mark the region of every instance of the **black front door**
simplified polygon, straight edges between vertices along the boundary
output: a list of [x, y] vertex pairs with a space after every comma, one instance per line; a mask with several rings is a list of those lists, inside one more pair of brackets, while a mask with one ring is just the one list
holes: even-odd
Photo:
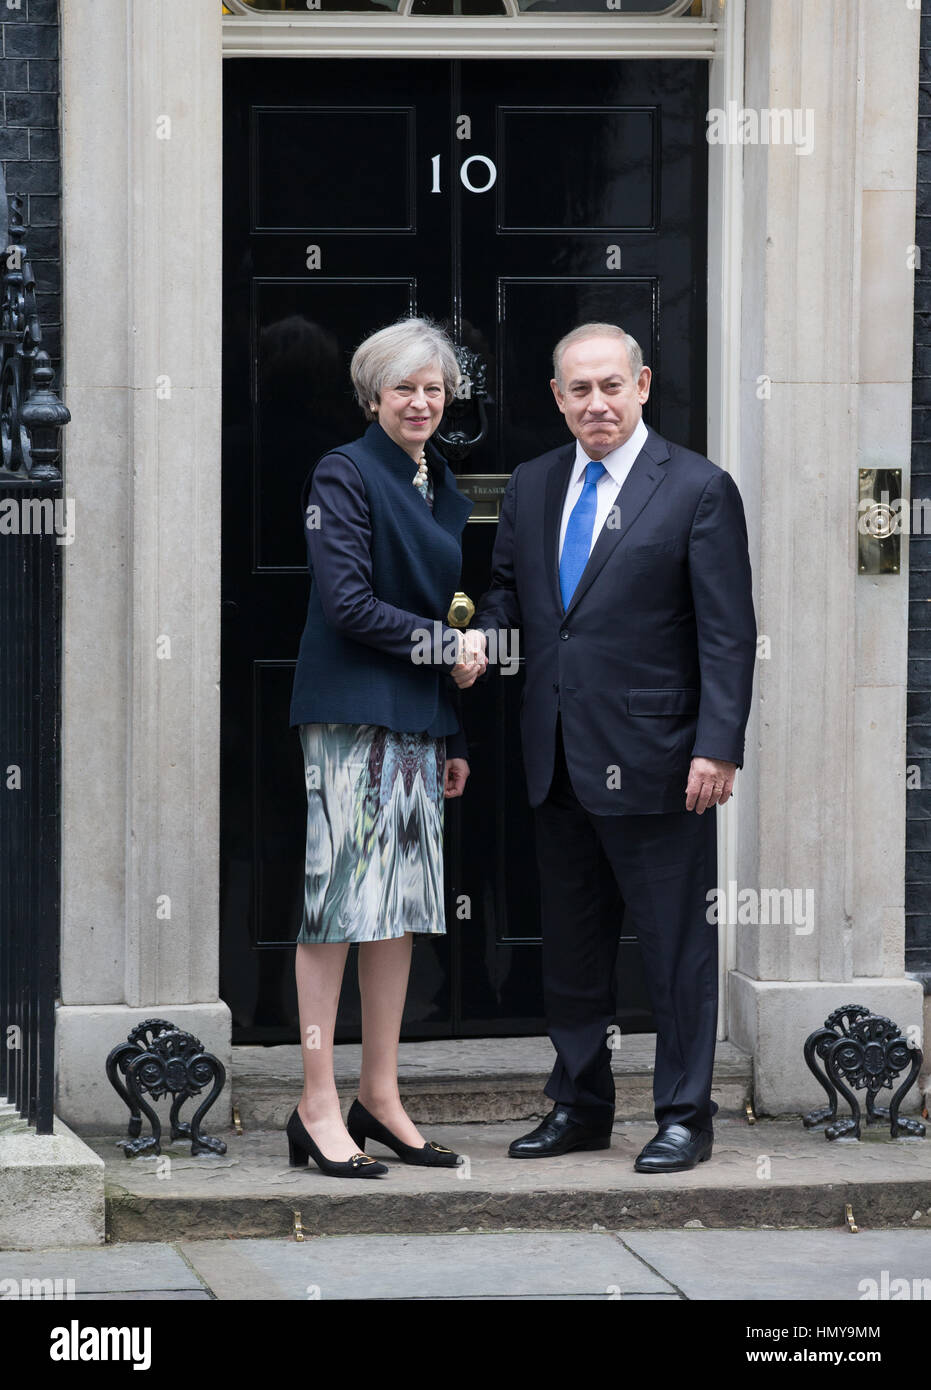
[[[452, 468], [477, 503], [464, 537], [463, 590], [476, 600], [487, 586], [499, 494], [516, 463], [570, 439], [548, 388], [553, 343], [579, 321], [619, 322], [639, 340], [655, 377], [646, 419], [663, 434], [700, 451], [705, 443], [705, 280], [707, 68], [699, 62], [412, 62], [230, 59], [225, 65], [222, 750], [221, 757], [221, 994], [233, 1011], [235, 1041], [298, 1041], [292, 948], [302, 913], [305, 796], [300, 741], [287, 722], [292, 672], [306, 607], [307, 579], [300, 497], [307, 470], [325, 449], [358, 436], [364, 427], [349, 386], [348, 359], [363, 336], [409, 312], [435, 317], [469, 351], [470, 391], [441, 426]], [[539, 951], [539, 906], [531, 816], [526, 803], [517, 724], [523, 673], [494, 677], [464, 696], [472, 757], [466, 796], [446, 806], [447, 936], [416, 942], [404, 1037], [543, 1032]], [[625, 935], [618, 957], [618, 1022], [624, 1032], [651, 1028], [635, 939]], [[351, 965], [341, 1004], [339, 1038], [358, 1036], [358, 999]]]

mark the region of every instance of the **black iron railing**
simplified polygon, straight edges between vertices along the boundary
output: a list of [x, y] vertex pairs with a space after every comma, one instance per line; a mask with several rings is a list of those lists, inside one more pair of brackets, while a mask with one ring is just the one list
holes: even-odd
[[39, 1133], [52, 1133], [54, 1089], [54, 1014], [58, 988], [60, 896], [60, 648], [62, 547], [71, 532], [59, 467], [60, 430], [71, 416], [52, 390], [53, 373], [41, 340], [33, 277], [24, 240], [21, 195], [7, 195], [0, 166], [0, 519], [0, 1092]]

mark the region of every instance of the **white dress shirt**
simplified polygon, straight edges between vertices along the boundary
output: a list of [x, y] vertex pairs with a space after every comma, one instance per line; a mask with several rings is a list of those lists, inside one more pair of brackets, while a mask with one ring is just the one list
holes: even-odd
[[[641, 417], [628, 440], [601, 460], [606, 470], [596, 484], [596, 511], [589, 553], [593, 547], [617, 498], [618, 493], [648, 436], [647, 428]], [[590, 461], [580, 442], [576, 439], [576, 455], [563, 509], [559, 539], [559, 557], [561, 555], [569, 517], [581, 495], [587, 466]]]

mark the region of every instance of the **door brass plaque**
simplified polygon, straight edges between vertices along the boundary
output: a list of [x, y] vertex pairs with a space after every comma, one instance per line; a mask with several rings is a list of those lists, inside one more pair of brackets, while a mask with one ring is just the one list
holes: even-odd
[[896, 574], [900, 572], [901, 533], [907, 512], [902, 499], [902, 469], [860, 468], [859, 473], [859, 490], [857, 519], [858, 547], [858, 573], [865, 575]]
[[456, 480], [459, 490], [474, 502], [474, 507], [468, 522], [495, 522], [499, 521], [500, 502], [509, 480], [510, 474], [456, 474]]

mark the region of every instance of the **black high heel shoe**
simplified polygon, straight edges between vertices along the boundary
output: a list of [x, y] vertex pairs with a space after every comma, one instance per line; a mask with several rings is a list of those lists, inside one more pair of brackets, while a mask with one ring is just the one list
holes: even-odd
[[421, 1147], [406, 1145], [399, 1140], [355, 1098], [347, 1117], [346, 1126], [354, 1142], [364, 1151], [366, 1139], [372, 1139], [392, 1149], [403, 1162], [414, 1165], [451, 1167], [461, 1165], [464, 1160], [460, 1155], [429, 1140]]
[[307, 1166], [309, 1157], [313, 1158], [314, 1162], [323, 1173], [332, 1176], [351, 1178], [367, 1178], [381, 1176], [389, 1172], [386, 1165], [366, 1156], [363, 1152], [353, 1155], [348, 1161], [340, 1162], [327, 1159], [320, 1151], [306, 1130], [295, 1108], [288, 1122], [286, 1131], [288, 1140], [290, 1166]]

